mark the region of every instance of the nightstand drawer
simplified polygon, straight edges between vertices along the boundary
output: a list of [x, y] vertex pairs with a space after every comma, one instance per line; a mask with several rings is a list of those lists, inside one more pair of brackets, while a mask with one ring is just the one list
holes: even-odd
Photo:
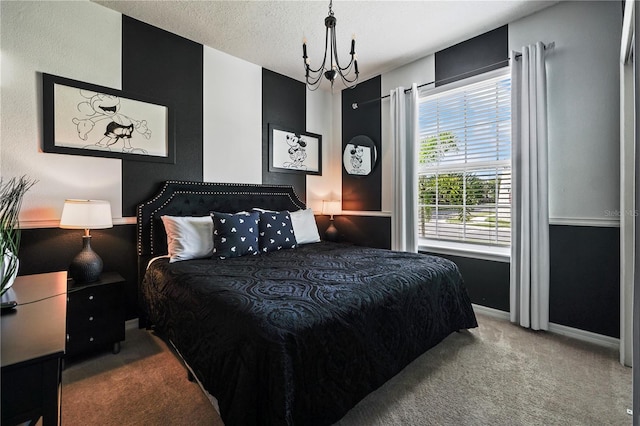
[[120, 316], [111, 312], [101, 312], [103, 313], [84, 315], [75, 315], [72, 319], [67, 321], [67, 333], [70, 333], [83, 330], [91, 330], [93, 329], [98, 330], [110, 328], [124, 329], [123, 323], [120, 320]]
[[80, 330], [68, 333], [67, 336], [67, 340], [66, 351], [67, 355], [75, 355], [75, 354], [93, 350], [98, 348], [102, 348], [117, 342], [124, 340], [124, 328], [120, 329], [117, 327], [112, 327], [108, 328], [93, 328]]
[[67, 311], [69, 315], [73, 316], [86, 314], [88, 316], [93, 314], [95, 315], [101, 312], [105, 312], [117, 310], [122, 306], [122, 287], [121, 283], [105, 286], [92, 286], [77, 290], [70, 289], [68, 296]]

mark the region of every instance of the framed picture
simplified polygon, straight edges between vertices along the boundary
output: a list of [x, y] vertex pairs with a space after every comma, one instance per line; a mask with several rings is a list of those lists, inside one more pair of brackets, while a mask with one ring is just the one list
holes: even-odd
[[364, 135], [357, 135], [350, 140], [345, 146], [343, 153], [343, 166], [347, 174], [357, 177], [363, 177], [369, 175], [374, 168], [377, 162], [377, 151], [376, 146], [372, 139]]
[[269, 123], [269, 172], [297, 173], [317, 175], [322, 175], [322, 136], [317, 134], [310, 133], [291, 130]]
[[151, 99], [114, 89], [43, 73], [43, 152], [117, 158], [132, 160], [175, 163], [175, 152], [172, 111], [169, 107]]

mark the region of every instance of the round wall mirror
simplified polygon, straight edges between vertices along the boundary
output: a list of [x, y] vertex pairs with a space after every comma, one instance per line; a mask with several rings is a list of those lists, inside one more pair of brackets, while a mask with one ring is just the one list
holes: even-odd
[[377, 159], [377, 150], [375, 144], [372, 139], [367, 136], [361, 135], [353, 137], [345, 147], [343, 153], [343, 167], [348, 174], [356, 176], [365, 176], [369, 175], [376, 165]]

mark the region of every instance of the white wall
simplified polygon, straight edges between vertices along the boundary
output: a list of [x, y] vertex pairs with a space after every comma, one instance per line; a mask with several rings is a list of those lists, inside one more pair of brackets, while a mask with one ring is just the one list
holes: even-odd
[[322, 135], [322, 176], [307, 175], [307, 184], [306, 203], [308, 207], [313, 209], [315, 213], [320, 213], [322, 209], [322, 200], [340, 199], [340, 192], [335, 191], [341, 184], [340, 139], [335, 139], [332, 133], [333, 125], [332, 106], [334, 98], [341, 98], [324, 90], [311, 91], [307, 89], [306, 96], [306, 131]]
[[205, 46], [203, 50], [204, 78], [203, 180], [209, 182], [262, 183], [262, 68], [258, 66], [209, 47]]
[[619, 57], [622, 14], [620, 2], [563, 2], [520, 20], [509, 24], [509, 49], [520, 50], [522, 46], [540, 41], [555, 42], [555, 47], [547, 55], [549, 146], [550, 219], [554, 223], [606, 225], [618, 220], [609, 213], [619, 210]]
[[58, 220], [65, 198], [89, 198], [106, 199], [111, 202], [113, 217], [121, 217], [121, 160], [115, 159], [42, 153], [42, 92], [41, 73], [44, 72], [117, 89], [121, 89], [121, 15], [92, 2], [13, 2], [1, 1], [0, 6], [1, 51], [0, 102], [0, 171], [3, 179], [24, 175], [39, 181], [26, 195], [23, 202], [20, 218], [22, 226], [35, 222]]

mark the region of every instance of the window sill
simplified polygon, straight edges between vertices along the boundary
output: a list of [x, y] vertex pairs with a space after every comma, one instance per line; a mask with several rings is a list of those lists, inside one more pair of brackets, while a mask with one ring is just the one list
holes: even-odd
[[442, 254], [460, 256], [493, 261], [510, 263], [510, 247], [499, 247], [460, 243], [456, 242], [429, 240], [421, 239], [419, 242], [419, 251], [422, 251], [437, 254]]

